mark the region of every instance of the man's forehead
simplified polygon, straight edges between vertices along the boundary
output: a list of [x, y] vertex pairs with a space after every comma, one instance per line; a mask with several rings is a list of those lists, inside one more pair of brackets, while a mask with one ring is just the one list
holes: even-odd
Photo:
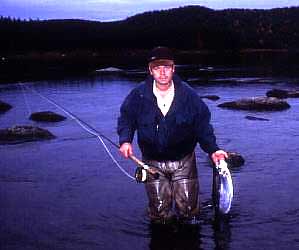
[[159, 60], [155, 60], [149, 63], [150, 67], [165, 66], [172, 66], [174, 65], [174, 61], [172, 60], [165, 59], [161, 59]]

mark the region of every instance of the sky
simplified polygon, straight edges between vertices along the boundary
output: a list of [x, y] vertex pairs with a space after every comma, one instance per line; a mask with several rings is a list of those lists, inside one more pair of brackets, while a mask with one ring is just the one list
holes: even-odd
[[133, 15], [149, 11], [167, 9], [191, 5], [198, 5], [217, 10], [223, 9], [234, 8], [259, 9], [268, 9], [284, 7], [299, 6], [299, 0], [196, 0], [187, 1], [181, 0], [0, 0], [0, 16], [24, 19], [42, 20], [49, 19], [80, 19], [102, 21], [108, 21], [121, 20]]

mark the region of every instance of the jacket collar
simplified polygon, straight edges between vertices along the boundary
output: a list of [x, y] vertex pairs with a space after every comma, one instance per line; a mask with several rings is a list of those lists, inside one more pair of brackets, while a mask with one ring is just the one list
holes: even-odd
[[[145, 85], [146, 90], [145, 93], [146, 97], [150, 98], [151, 99], [155, 98], [153, 92], [153, 86], [154, 80], [152, 76], [150, 74], [145, 81], [146, 84]], [[180, 95], [182, 91], [181, 92], [182, 81], [178, 75], [174, 74], [173, 79], [175, 91], [175, 96], [178, 95]]]
[[[183, 103], [184, 103], [183, 100], [185, 98], [184, 91], [182, 87], [182, 81], [180, 77], [174, 73], [173, 80], [175, 91], [175, 93], [172, 105], [171, 105], [170, 109], [167, 114], [171, 114], [174, 110], [177, 110], [179, 106]], [[154, 80], [152, 76], [150, 74], [145, 81], [145, 91], [144, 96], [153, 102], [156, 102], [156, 98], [153, 93], [153, 84]]]

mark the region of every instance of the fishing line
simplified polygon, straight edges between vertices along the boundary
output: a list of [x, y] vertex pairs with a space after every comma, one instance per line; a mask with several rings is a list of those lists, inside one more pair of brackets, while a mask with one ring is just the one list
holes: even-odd
[[26, 93], [25, 94], [25, 90], [23, 84], [19, 83], [19, 84], [21, 87], [22, 92], [25, 104], [27, 109], [28, 115], [29, 116], [31, 115], [32, 111], [29, 104]]
[[125, 175], [131, 179], [135, 180], [135, 177], [131, 176], [126, 170], [122, 168], [110, 151], [105, 143], [102, 138], [103, 138], [108, 141], [114, 146], [119, 149], [119, 146], [107, 137], [98, 131], [90, 125], [82, 120], [71, 112], [56, 102], [45, 96], [40, 93], [34, 89], [27, 86], [24, 86], [28, 89], [39, 96], [55, 106], [66, 114], [72, 119], [78, 123], [84, 130], [90, 134], [95, 136], [99, 139], [103, 146], [105, 150], [112, 160], [116, 165]]

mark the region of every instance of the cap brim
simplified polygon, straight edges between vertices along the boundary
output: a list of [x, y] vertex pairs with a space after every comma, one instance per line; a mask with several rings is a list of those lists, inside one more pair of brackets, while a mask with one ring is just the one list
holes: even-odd
[[174, 61], [173, 60], [165, 59], [158, 59], [160, 60], [156, 60], [152, 61], [149, 63], [150, 67], [161, 66], [172, 66], [174, 65]]

